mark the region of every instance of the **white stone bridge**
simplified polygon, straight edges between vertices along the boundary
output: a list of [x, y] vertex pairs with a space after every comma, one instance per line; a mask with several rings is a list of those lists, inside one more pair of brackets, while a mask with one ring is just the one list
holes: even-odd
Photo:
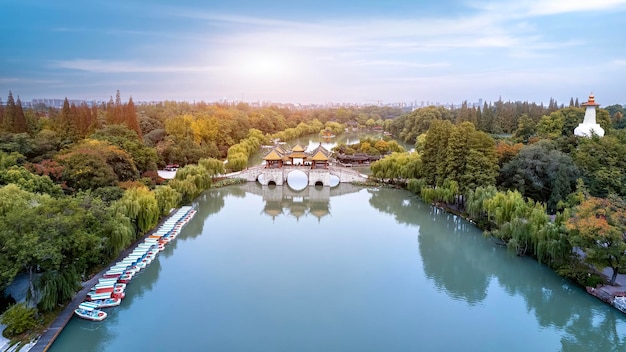
[[342, 167], [332, 166], [325, 168], [312, 169], [310, 166], [283, 166], [279, 168], [267, 168], [263, 165], [248, 168], [244, 170], [226, 175], [229, 178], [240, 178], [252, 182], [257, 181], [263, 185], [267, 185], [274, 184], [278, 186], [287, 183], [287, 178], [290, 173], [297, 170], [301, 171], [307, 175], [308, 181], [308, 185], [313, 186], [315, 185], [330, 186], [330, 175], [338, 177], [340, 183], [364, 182], [367, 180], [367, 176], [360, 173], [358, 171]]

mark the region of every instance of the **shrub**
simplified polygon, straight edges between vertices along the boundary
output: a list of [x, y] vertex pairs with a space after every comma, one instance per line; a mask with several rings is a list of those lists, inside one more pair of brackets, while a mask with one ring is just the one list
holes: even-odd
[[4, 333], [8, 338], [16, 336], [34, 328], [38, 325], [35, 316], [37, 312], [36, 308], [29, 307], [24, 303], [13, 304], [0, 318], [1, 323], [6, 325]]

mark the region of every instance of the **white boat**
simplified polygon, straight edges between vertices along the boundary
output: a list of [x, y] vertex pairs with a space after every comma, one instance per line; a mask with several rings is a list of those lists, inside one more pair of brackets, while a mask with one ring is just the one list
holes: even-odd
[[626, 297], [622, 296], [615, 296], [613, 302], [613, 306], [619, 310], [624, 313], [626, 313]]
[[116, 306], [120, 305], [122, 300], [119, 298], [110, 298], [108, 299], [97, 300], [95, 301], [84, 302], [79, 305], [79, 309], [81, 306], [85, 305], [94, 309], [107, 308]]
[[119, 287], [124, 288], [127, 286], [123, 283], [118, 283], [117, 281], [114, 283], [108, 283], [110, 282], [103, 283], [99, 283], [94, 286], [94, 287], [96, 290], [106, 288], [115, 288]]
[[111, 296], [112, 292], [109, 292], [97, 293], [94, 291], [90, 291], [87, 295], [87, 299], [91, 301], [95, 301], [98, 300], [111, 298]]
[[79, 305], [79, 308], [75, 309], [75, 314], [84, 319], [90, 320], [93, 321], [100, 321], [104, 320], [107, 316], [107, 313], [101, 310], [89, 307], [85, 307], [81, 308]]

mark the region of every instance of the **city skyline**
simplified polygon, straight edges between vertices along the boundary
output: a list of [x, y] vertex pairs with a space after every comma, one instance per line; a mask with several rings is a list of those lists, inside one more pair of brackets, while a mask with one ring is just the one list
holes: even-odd
[[446, 103], [505, 100], [547, 103], [551, 97], [566, 105], [572, 97], [582, 102], [593, 92], [601, 105], [624, 104], [623, 82], [626, 78], [626, 36], [623, 30], [626, 0], [581, 1], [577, 0], [530, 0], [497, 2], [448, 0], [431, 3], [402, 0], [392, 0], [384, 3], [339, 1], [325, 3], [317, 1], [211, 2], [183, 0], [171, 5], [164, 1], [109, 1], [91, 9], [76, 0], [49, 2], [8, 0], [0, 14], [0, 28], [5, 29], [0, 58], [0, 97], [5, 100], [9, 90], [26, 101], [37, 98], [105, 100], [119, 89], [126, 100], [131, 95], [135, 101], [266, 101], [307, 104], [342, 103], [369, 104], [428, 101]]

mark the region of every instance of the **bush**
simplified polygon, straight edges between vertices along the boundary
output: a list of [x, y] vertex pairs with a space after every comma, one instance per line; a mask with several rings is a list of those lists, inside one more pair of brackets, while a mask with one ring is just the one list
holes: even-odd
[[604, 284], [605, 280], [591, 268], [585, 264], [576, 260], [572, 260], [572, 261], [568, 263], [563, 265], [556, 270], [559, 275], [569, 279], [575, 282], [579, 285], [583, 287], [595, 287], [599, 284]]
[[35, 317], [37, 312], [36, 308], [29, 307], [23, 303], [13, 304], [0, 318], [0, 323], [5, 324], [6, 328], [3, 333], [8, 338], [14, 337], [34, 328], [38, 325]]

